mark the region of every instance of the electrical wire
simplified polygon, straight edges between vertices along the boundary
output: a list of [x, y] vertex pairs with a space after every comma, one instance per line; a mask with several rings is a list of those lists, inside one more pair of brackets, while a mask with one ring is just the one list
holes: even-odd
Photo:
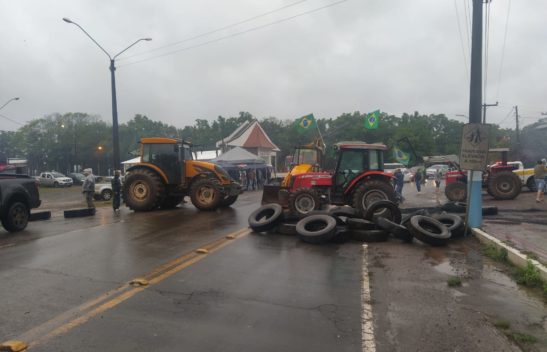
[[470, 77], [469, 72], [467, 60], [467, 54], [465, 51], [464, 43], [460, 22], [460, 17], [457, 5], [457, 0], [454, 0], [455, 11], [456, 13], [456, 17], [460, 42], [464, 64], [467, 80], [469, 81]]
[[464, 9], [464, 14], [466, 25], [465, 27], [466, 31], [466, 38], [467, 42], [468, 52], [471, 52], [471, 45], [470, 30], [472, 25], [471, 22], [470, 15], [471, 11], [469, 5], [470, 0], [464, 0], [465, 4]]
[[512, 107], [508, 114], [497, 124], [500, 126], [510, 117], [514, 109], [514, 107]]
[[504, 59], [506, 46], [506, 42], [508, 30], [509, 17], [511, 9], [511, 0], [509, 0], [508, 5], [507, 15], [506, 16], [504, 36], [502, 48], [501, 59], [499, 71], [498, 76], [498, 80], [496, 96], [496, 101], [499, 100], [500, 90], [502, 78], [502, 72], [504, 63]]
[[219, 28], [178, 41], [155, 48], [128, 56], [117, 60], [121, 61], [129, 59], [135, 57], [140, 56], [163, 49], [169, 47], [174, 46], [196, 39], [212, 34], [231, 28], [238, 26], [245, 23], [250, 22], [256, 19], [263, 17], [300, 4], [309, 0], [300, 0], [295, 2], [281, 7], [264, 13], [259, 14], [243, 20]]
[[12, 122], [21, 126], [24, 126], [24, 124], [10, 118], [2, 114], [0, 114], [0, 117], [4, 118]]
[[183, 51], [187, 51], [193, 49], [201, 47], [227, 39], [251, 32], [271, 26], [286, 22], [295, 18], [303, 16], [309, 14], [331, 7], [338, 5], [345, 2], [350, 0], [341, 0], [330, 4], [326, 5], [310, 10], [291, 16], [262, 25], [250, 28], [246, 30], [221, 37], [214, 39], [198, 44], [181, 48], [159, 55], [154, 56], [140, 60], [120, 65], [118, 67], [122, 67], [136, 64], [167, 56], [175, 54]]

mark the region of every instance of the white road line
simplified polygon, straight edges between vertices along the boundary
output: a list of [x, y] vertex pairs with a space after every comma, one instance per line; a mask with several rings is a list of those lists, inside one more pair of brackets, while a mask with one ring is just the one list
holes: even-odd
[[363, 244], [362, 276], [361, 301], [362, 306], [361, 315], [362, 339], [362, 352], [376, 352], [374, 334], [373, 319], [371, 303], [371, 296], [368, 266], [368, 246]]

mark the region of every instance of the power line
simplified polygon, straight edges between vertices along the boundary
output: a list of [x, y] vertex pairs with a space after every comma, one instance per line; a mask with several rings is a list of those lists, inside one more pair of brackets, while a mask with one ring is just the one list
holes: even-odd
[[198, 44], [182, 48], [165, 53], [160, 55], [154, 56], [144, 59], [120, 65], [117, 67], [122, 67], [144, 62], [174, 54], [179, 52], [186, 51], [197, 48], [224, 40], [230, 38], [251, 32], [288, 21], [293, 19], [299, 17], [331, 7], [338, 5], [349, 0], [341, 0], [336, 2], [326, 5], [307, 11], [262, 25], [250, 28], [250, 29], [228, 35], [211, 40]]
[[2, 114], [0, 114], [0, 117], [4, 118], [12, 122], [21, 126], [23, 126], [25, 125], [21, 123], [6, 116]]
[[456, 13], [456, 17], [457, 21], [459, 35], [462, 53], [463, 58], [464, 62], [465, 70], [468, 81], [469, 79], [469, 74], [467, 60], [467, 55], [465, 51], [463, 36], [462, 34], [460, 22], [460, 17], [457, 5], [457, 0], [454, 0], [454, 4]]
[[511, 109], [504, 119], [497, 124], [501, 126], [511, 115], [514, 109], [514, 107], [511, 108]]
[[506, 19], [505, 26], [504, 36], [502, 49], [501, 60], [498, 77], [498, 82], [496, 96], [496, 100], [499, 100], [499, 96], [501, 84], [502, 72], [504, 61], [505, 52], [507, 35], [508, 29], [509, 18], [511, 7], [511, 0], [509, 0], [509, 2]]
[[471, 48], [470, 39], [470, 35], [469, 30], [471, 27], [471, 22], [470, 15], [471, 11], [469, 6], [470, 1], [466, 0], [464, 0], [465, 4], [464, 9], [464, 14], [466, 25], [465, 27], [466, 31], [466, 35], [468, 51], [469, 52], [471, 51], [470, 46]]
[[309, 0], [299, 0], [299, 1], [292, 3], [270, 11], [256, 15], [251, 17], [222, 27], [178, 41], [145, 51], [128, 56], [117, 60], [119, 61], [126, 60], [135, 57], [140, 56], [163, 49], [169, 47], [174, 46], [196, 39], [237, 26], [254, 20], [274, 13], [297, 5], [304, 2]]

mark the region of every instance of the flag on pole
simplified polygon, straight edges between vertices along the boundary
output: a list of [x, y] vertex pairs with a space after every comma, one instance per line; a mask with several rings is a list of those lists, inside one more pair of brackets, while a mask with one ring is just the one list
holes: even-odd
[[403, 151], [397, 146], [395, 145], [393, 148], [393, 154], [395, 159], [400, 163], [406, 166], [408, 166], [408, 165], [410, 161], [410, 154]]
[[314, 128], [317, 126], [316, 121], [312, 113], [308, 115], [304, 116], [297, 120], [296, 125], [297, 131], [301, 133], [308, 131]]
[[364, 127], [367, 129], [377, 129], [379, 124], [380, 110], [377, 110], [370, 113], [368, 113], [365, 119]]

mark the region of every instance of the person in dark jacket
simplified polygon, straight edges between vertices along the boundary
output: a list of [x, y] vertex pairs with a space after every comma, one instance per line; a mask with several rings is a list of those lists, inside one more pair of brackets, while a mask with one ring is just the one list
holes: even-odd
[[120, 171], [116, 170], [114, 174], [114, 178], [111, 180], [111, 184], [113, 193], [113, 202], [112, 204], [114, 212], [118, 213], [119, 211], [121, 196], [121, 188]]
[[423, 176], [422, 169], [420, 168], [419, 167], [416, 171], [414, 178], [416, 186], [418, 192], [421, 192], [421, 188]]

